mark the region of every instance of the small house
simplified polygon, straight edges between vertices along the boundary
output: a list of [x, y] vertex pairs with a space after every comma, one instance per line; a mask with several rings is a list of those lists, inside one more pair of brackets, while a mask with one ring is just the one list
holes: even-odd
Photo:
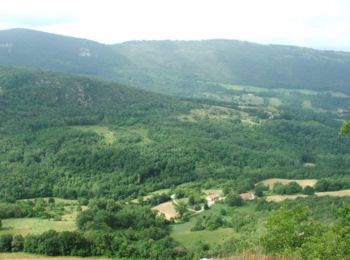
[[207, 204], [209, 207], [213, 205], [217, 201], [220, 199], [220, 195], [218, 194], [209, 194], [211, 195], [207, 196], [206, 201], [207, 199]]
[[249, 192], [245, 193], [240, 194], [240, 196], [243, 201], [251, 201], [256, 199], [256, 196], [253, 194]]

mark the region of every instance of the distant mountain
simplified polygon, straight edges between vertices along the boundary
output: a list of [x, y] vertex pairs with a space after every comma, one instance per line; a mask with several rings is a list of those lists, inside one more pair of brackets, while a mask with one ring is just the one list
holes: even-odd
[[169, 94], [188, 95], [194, 95], [206, 88], [208, 84], [217, 83], [252, 85], [273, 88], [303, 88], [317, 90], [332, 90], [350, 93], [350, 53], [330, 51], [321, 51], [312, 49], [289, 46], [269, 45], [263, 45], [246, 42], [230, 40], [184, 41], [136, 41], [113, 45], [106, 45], [87, 40], [22, 29], [0, 31], [0, 64], [27, 66], [59, 70], [66, 72], [97, 76], [105, 79], [116, 80], [125, 84]]
[[119, 65], [124, 58], [120, 56], [108, 46], [92, 41], [70, 37], [63, 36], [25, 29], [8, 30], [0, 31], [0, 63], [4, 65], [12, 65], [33, 67], [57, 70], [65, 72], [83, 74], [104, 77], [113, 73], [112, 68]]

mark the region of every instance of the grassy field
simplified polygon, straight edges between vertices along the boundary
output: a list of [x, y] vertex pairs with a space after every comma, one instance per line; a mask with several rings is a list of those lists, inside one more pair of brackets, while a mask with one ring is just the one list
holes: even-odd
[[101, 136], [106, 144], [111, 144], [115, 142], [116, 140], [116, 134], [107, 127], [99, 126], [73, 126], [71, 127], [80, 131], [87, 132], [93, 132]]
[[104, 126], [73, 126], [70, 128], [76, 129], [83, 132], [92, 132], [97, 134], [102, 137], [103, 143], [109, 145], [116, 143], [116, 142], [121, 143], [134, 143], [147, 144], [153, 141], [148, 137], [148, 130], [144, 128], [133, 127], [127, 128], [121, 128], [119, 127], [115, 128], [111, 128]]
[[204, 216], [208, 216], [214, 214], [218, 216], [223, 208], [227, 211], [227, 217], [230, 219], [233, 215], [237, 214], [241, 214], [243, 215], [252, 213], [253, 208], [249, 205], [238, 208], [234, 208], [226, 206], [227, 205], [217, 203], [208, 210], [198, 214], [192, 216], [189, 222], [178, 224], [172, 225], [172, 229], [171, 236], [177, 241], [184, 246], [188, 248], [193, 248], [202, 243], [208, 244], [211, 246], [219, 245], [232, 238], [239, 236], [239, 235], [234, 229], [230, 228], [219, 228], [215, 230], [190, 231], [195, 224], [198, 219]]
[[212, 245], [222, 244], [229, 239], [236, 236], [234, 230], [230, 228], [220, 228], [216, 230], [205, 230], [193, 232], [188, 229], [185, 224], [181, 224], [173, 227], [172, 237], [177, 241], [183, 245], [188, 248], [192, 248], [196, 246], [201, 243]]
[[44, 260], [80, 260], [84, 259], [89, 260], [107, 260], [107, 258], [83, 257], [64, 257], [62, 256], [58, 257], [54, 257], [42, 256], [24, 253], [0, 253], [0, 260], [37, 260], [35, 259]]
[[58, 231], [68, 231], [75, 230], [76, 228], [75, 222], [73, 217], [66, 220], [60, 221], [53, 221], [45, 219], [35, 218], [20, 218], [6, 219], [2, 220], [3, 227], [0, 231], [0, 235], [3, 234], [12, 234], [14, 235], [19, 234], [23, 235], [32, 234], [39, 234], [52, 229]]
[[168, 202], [162, 203], [151, 209], [158, 211], [160, 214], [164, 214], [166, 219], [170, 220], [171, 218], [175, 218], [177, 214], [175, 208], [173, 204], [174, 203], [170, 201]]
[[[307, 197], [307, 195], [299, 194], [295, 194], [297, 195], [275, 195], [267, 196], [266, 199], [267, 201], [271, 201], [280, 202], [288, 199], [293, 200], [299, 197]], [[318, 196], [332, 196], [339, 197], [346, 196], [350, 196], [350, 190], [342, 190], [338, 191], [320, 192], [316, 192], [315, 195]]]
[[268, 201], [281, 202], [288, 199], [290, 200], [294, 200], [301, 197], [307, 197], [307, 195], [299, 194], [295, 194], [297, 195], [274, 195], [268, 196], [265, 198], [267, 202]]
[[[76, 229], [75, 221], [78, 213], [76, 206], [71, 206], [64, 206], [64, 215], [62, 216], [62, 220], [58, 221], [51, 220], [47, 219], [35, 218], [19, 218], [3, 219], [2, 222], [3, 227], [0, 231], [0, 235], [3, 234], [12, 234], [14, 235], [19, 234], [23, 235], [32, 234], [40, 234], [44, 232], [49, 230], [64, 231], [71, 231]], [[72, 203], [76, 203], [76, 201], [68, 201]], [[61, 202], [65, 201], [67, 204], [67, 200], [62, 200]], [[60, 200], [56, 200], [56, 204]], [[84, 210], [86, 207], [81, 208]]]
[[277, 183], [281, 183], [285, 185], [291, 182], [297, 182], [300, 186], [304, 187], [303, 188], [307, 186], [311, 186], [313, 187], [317, 183], [317, 179], [306, 179], [302, 180], [290, 179], [270, 178], [272, 179], [267, 179], [263, 181], [259, 182], [267, 186], [271, 187], [275, 184]]

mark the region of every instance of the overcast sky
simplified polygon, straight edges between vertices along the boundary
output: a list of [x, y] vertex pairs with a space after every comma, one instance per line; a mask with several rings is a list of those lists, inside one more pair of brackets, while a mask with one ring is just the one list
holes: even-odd
[[163, 39], [194, 40], [220, 38], [245, 40], [261, 43], [269, 43], [295, 45], [325, 49], [333, 49], [350, 51], [350, 0], [97, 0], [0, 0], [0, 29], [17, 28], [29, 28], [66, 35], [90, 39], [105, 43], [115, 43], [133, 40], [158, 40]]

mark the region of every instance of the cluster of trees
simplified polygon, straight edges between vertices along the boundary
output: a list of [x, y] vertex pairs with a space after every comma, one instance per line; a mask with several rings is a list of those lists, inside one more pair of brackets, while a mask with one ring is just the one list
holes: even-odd
[[327, 178], [318, 180], [315, 186], [315, 190], [319, 192], [330, 191], [336, 191], [350, 188], [350, 179], [348, 178], [344, 178], [334, 179]]
[[14, 203], [4, 202], [0, 202], [0, 219], [12, 218], [35, 217], [50, 219], [48, 218], [54, 218], [58, 219], [63, 215], [64, 211], [64, 203], [55, 203], [54, 199], [52, 198], [48, 200], [42, 199], [29, 200], [21, 201], [17, 201]]
[[341, 207], [337, 214], [338, 219], [336, 223], [328, 224], [316, 221], [310, 217], [310, 211], [307, 207], [299, 206], [291, 208], [284, 208], [272, 213], [267, 220], [266, 229], [266, 233], [262, 239], [262, 244], [268, 253], [296, 256], [306, 259], [344, 259], [348, 257], [350, 253], [349, 246], [350, 241], [348, 234], [350, 230], [350, 225], [348, 217], [350, 210], [350, 206], [347, 204]]
[[214, 230], [221, 227], [225, 225], [225, 221], [223, 217], [221, 215], [215, 214], [212, 214], [208, 215], [204, 215], [203, 217], [199, 217], [191, 230], [192, 231], [209, 230]]
[[157, 216], [149, 207], [137, 205], [127, 205], [118, 203], [112, 200], [94, 200], [89, 205], [89, 209], [81, 212], [78, 216], [77, 221], [78, 231], [68, 232], [70, 231], [58, 232], [51, 230], [38, 235], [19, 236], [5, 235], [0, 236], [0, 252], [12, 252], [23, 251], [36, 254], [42, 254], [52, 256], [60, 255], [65, 256], [113, 256], [129, 258], [158, 259], [172, 259], [176, 258], [187, 257], [188, 252], [172, 240], [170, 236], [170, 229], [167, 221], [161, 217]]
[[308, 195], [312, 195], [315, 193], [315, 189], [313, 187], [309, 186], [304, 187], [304, 188], [301, 186], [296, 182], [291, 182], [285, 185], [281, 183], [278, 183], [274, 184], [272, 191], [276, 194], [283, 195], [288, 195], [302, 193]]

